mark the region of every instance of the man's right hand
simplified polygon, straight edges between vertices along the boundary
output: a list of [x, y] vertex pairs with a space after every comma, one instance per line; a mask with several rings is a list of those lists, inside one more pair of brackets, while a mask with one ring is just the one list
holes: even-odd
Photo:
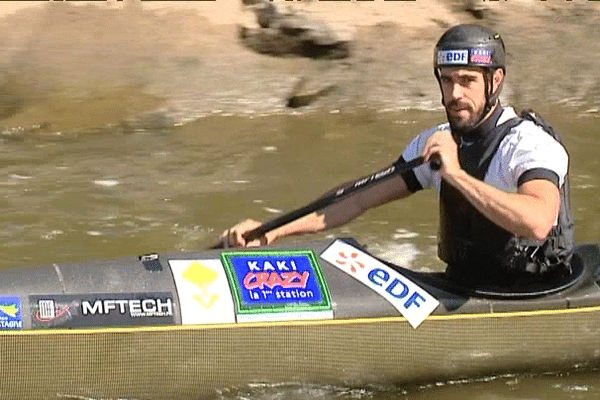
[[270, 238], [266, 235], [264, 235], [258, 239], [247, 242], [242, 235], [262, 225], [262, 223], [255, 220], [249, 219], [237, 224], [224, 232], [220, 237], [220, 243], [224, 248], [237, 247], [258, 247], [270, 244], [274, 238]]

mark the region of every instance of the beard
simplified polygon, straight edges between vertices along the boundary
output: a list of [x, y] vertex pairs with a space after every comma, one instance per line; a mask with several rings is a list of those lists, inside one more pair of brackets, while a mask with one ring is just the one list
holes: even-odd
[[[476, 110], [473, 109], [470, 104], [463, 104], [456, 100], [453, 100], [445, 107], [448, 121], [453, 132], [460, 133], [460, 134], [469, 132], [477, 126], [482, 119], [484, 110], [483, 106]], [[469, 112], [468, 119], [452, 113], [459, 110], [465, 110]]]

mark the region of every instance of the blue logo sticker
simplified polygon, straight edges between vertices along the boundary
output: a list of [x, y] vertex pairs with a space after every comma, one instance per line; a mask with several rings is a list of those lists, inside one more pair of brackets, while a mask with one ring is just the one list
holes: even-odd
[[16, 296], [0, 296], [0, 330], [11, 329], [23, 329], [22, 311], [22, 307], [20, 297]]
[[446, 65], [468, 65], [468, 50], [441, 50], [437, 52], [437, 63], [439, 66]]
[[304, 250], [286, 250], [280, 251], [260, 250], [252, 251], [223, 252], [221, 256], [232, 287], [237, 306], [238, 314], [256, 314], [306, 312], [314, 312], [331, 310], [331, 301], [329, 292], [316, 257], [312, 251]]

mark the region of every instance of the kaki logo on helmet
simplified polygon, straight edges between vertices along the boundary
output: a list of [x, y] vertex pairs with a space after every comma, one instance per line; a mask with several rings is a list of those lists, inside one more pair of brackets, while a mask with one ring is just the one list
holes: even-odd
[[492, 62], [492, 51], [488, 49], [472, 49], [471, 52], [470, 59], [470, 63], [477, 64], [491, 64]]

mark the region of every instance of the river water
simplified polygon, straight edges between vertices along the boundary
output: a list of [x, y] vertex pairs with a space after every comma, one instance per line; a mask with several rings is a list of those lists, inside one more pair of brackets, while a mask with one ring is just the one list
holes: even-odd
[[[432, 111], [379, 112], [358, 108], [351, 111], [312, 111], [301, 113], [283, 112], [268, 116], [212, 115], [175, 127], [158, 125], [126, 131], [111, 128], [79, 135], [6, 135], [0, 146], [0, 185], [2, 189], [2, 256], [0, 268], [18, 268], [32, 265], [131, 256], [147, 253], [202, 250], [214, 243], [222, 230], [247, 217], [267, 220], [304, 205], [334, 185], [374, 171], [395, 160], [411, 137], [444, 118], [443, 113]], [[225, 399], [393, 399], [443, 398], [448, 399], [596, 399], [600, 394], [600, 374], [589, 370], [569, 373], [527, 376], [481, 377], [467, 381], [433, 383], [429, 385], [379, 388], [352, 388], [294, 385], [254, 387], [235, 392], [224, 391], [218, 396]], [[376, 254], [409, 268], [439, 270], [443, 267], [435, 257], [437, 206], [435, 192], [422, 192], [410, 198], [369, 212], [351, 224], [322, 236], [354, 236]], [[562, 133], [571, 155], [572, 194], [579, 242], [598, 242], [600, 235], [599, 204], [596, 191], [600, 183], [600, 169], [596, 144], [600, 129], [597, 113], [556, 106], [543, 111]]]

